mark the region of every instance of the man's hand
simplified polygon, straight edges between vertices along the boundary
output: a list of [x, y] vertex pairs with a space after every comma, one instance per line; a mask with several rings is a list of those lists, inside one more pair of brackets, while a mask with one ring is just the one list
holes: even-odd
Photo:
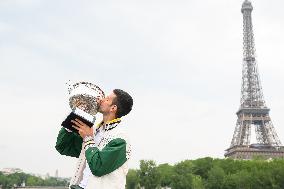
[[83, 139], [87, 136], [93, 136], [93, 130], [92, 126], [91, 128], [87, 125], [78, 119], [74, 119], [76, 120], [72, 120], [70, 121], [76, 125], [72, 125], [73, 128], [77, 129], [79, 134]]

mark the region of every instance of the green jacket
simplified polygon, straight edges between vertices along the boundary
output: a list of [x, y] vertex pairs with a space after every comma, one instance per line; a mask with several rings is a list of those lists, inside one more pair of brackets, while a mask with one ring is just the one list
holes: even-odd
[[74, 157], [78, 158], [82, 150], [82, 146], [84, 146], [85, 153], [85, 157], [87, 161], [92, 174], [99, 177], [108, 174], [112, 172], [124, 164], [127, 160], [126, 145], [126, 141], [121, 138], [114, 138], [112, 139], [102, 146], [97, 146], [92, 143], [83, 144], [83, 140], [80, 135], [74, 132], [68, 132], [66, 129], [62, 128], [59, 133], [57, 139], [56, 145], [55, 147], [58, 152], [63, 155]]

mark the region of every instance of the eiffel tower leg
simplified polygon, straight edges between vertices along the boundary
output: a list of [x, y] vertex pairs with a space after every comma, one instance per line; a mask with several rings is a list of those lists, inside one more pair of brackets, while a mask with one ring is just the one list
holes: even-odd
[[240, 137], [240, 132], [241, 134], [240, 129], [241, 131], [241, 125], [240, 120], [237, 120], [237, 121], [233, 137], [231, 143], [231, 147], [235, 146], [240, 145], [238, 141], [239, 141]]
[[282, 145], [275, 130], [271, 121], [269, 121], [265, 126], [267, 130], [269, 142], [274, 146], [282, 146]]
[[250, 127], [251, 129], [250, 124], [248, 121], [244, 121], [243, 123], [244, 123], [242, 127], [242, 131], [240, 145], [245, 145], [245, 146], [249, 145], [250, 139], [250, 130], [251, 132]]
[[259, 124], [255, 126], [257, 127], [256, 128], [258, 137], [257, 137], [259, 145], [260, 144], [269, 144], [267, 135], [267, 131], [264, 124]]

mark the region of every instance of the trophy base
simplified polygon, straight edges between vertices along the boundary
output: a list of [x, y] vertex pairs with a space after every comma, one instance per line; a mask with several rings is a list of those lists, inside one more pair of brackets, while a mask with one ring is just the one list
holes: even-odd
[[70, 121], [72, 120], [79, 119], [81, 121], [91, 128], [94, 124], [94, 123], [90, 121], [77, 113], [80, 113], [77, 111], [72, 111], [66, 118], [62, 123], [61, 125], [65, 128], [77, 133], [78, 133], [78, 130], [71, 126], [75, 124]]

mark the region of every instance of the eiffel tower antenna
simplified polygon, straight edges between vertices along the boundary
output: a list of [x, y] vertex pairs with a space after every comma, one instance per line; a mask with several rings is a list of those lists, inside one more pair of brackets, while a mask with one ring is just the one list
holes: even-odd
[[[250, 1], [245, 0], [242, 5], [241, 11], [243, 15], [243, 50], [242, 81], [241, 94], [240, 107], [236, 114], [237, 114], [237, 121], [230, 147], [226, 150], [225, 157], [230, 157], [236, 159], [250, 159], [254, 156], [262, 156], [265, 158], [284, 157], [284, 150], [272, 123], [269, 113], [270, 109], [266, 105], [264, 98], [259, 75], [258, 70], [255, 53], [255, 46], [252, 21], [251, 12], [252, 14], [253, 7]], [[251, 143], [251, 133], [253, 128], [254, 130], [256, 138], [256, 143]]]

